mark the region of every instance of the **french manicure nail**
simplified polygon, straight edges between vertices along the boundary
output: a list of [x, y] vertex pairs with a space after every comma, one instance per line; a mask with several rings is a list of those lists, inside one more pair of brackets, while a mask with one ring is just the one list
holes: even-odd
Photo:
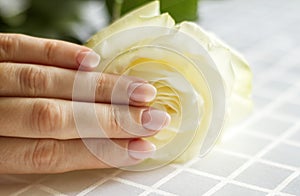
[[101, 58], [98, 54], [93, 51], [82, 51], [84, 52], [80, 52], [77, 57], [77, 60], [80, 65], [81, 66], [90, 68], [94, 68], [97, 67], [100, 62]]
[[162, 111], [155, 109], [150, 109], [145, 111], [144, 110], [142, 117], [142, 124], [144, 128], [155, 131], [160, 130], [165, 127], [168, 126], [171, 120], [171, 118], [169, 114], [163, 111]]
[[139, 102], [149, 102], [155, 99], [156, 95], [157, 92], [155, 87], [153, 85], [145, 83], [131, 83], [128, 89], [128, 94], [131, 100]]
[[129, 154], [132, 158], [141, 160], [153, 157], [154, 154], [156, 150], [156, 146], [152, 143], [148, 141], [140, 139], [136, 139], [131, 141], [130, 142], [128, 145], [128, 152]]

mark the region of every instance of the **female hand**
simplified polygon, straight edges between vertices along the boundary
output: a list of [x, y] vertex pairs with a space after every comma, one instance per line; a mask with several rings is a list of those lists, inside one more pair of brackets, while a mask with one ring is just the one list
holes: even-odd
[[[146, 103], [153, 100], [156, 94], [155, 87], [140, 79], [99, 73], [91, 71], [99, 64], [100, 57], [89, 48], [61, 41], [36, 38], [17, 34], [0, 34], [0, 173], [53, 173], [84, 169], [104, 168], [114, 166], [126, 166], [136, 164], [151, 156], [156, 146], [140, 138], [152, 136], [170, 123], [170, 116], [165, 112], [145, 107]], [[80, 134], [77, 130], [72, 97], [74, 82], [76, 74], [80, 76], [79, 81], [83, 93], [76, 94], [76, 115], [81, 116], [80, 121]], [[116, 102], [111, 103], [113, 90], [118, 82], [118, 97]], [[92, 120], [94, 114], [88, 109], [92, 105], [96, 112], [97, 120]], [[85, 141], [93, 146], [93, 153], [86, 147]], [[95, 96], [95, 103], [89, 103], [91, 94]], [[99, 129], [98, 123], [101, 127], [102, 133], [95, 131]], [[93, 84], [96, 90], [91, 93]], [[130, 106], [123, 105], [129, 101]], [[141, 126], [131, 126], [133, 124]], [[120, 148], [116, 148], [116, 143]]]

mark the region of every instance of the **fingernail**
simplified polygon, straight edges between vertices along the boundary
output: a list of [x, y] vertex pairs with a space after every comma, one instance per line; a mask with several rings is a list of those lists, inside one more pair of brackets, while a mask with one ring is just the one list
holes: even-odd
[[135, 159], [144, 159], [151, 158], [154, 154], [156, 150], [156, 146], [152, 143], [148, 141], [140, 139], [136, 139], [131, 141], [130, 142], [128, 145], [128, 152], [131, 157]]
[[155, 131], [160, 130], [165, 127], [168, 126], [171, 120], [171, 118], [169, 114], [163, 111], [158, 110], [154, 109], [150, 109], [145, 111], [144, 111], [142, 115], [142, 124], [144, 128]]
[[101, 59], [99, 55], [93, 51], [82, 51], [84, 52], [80, 52], [77, 57], [77, 60], [80, 65], [81, 66], [90, 68], [94, 68], [97, 67], [100, 62]]
[[128, 93], [131, 100], [139, 102], [149, 102], [155, 99], [156, 95], [157, 92], [155, 87], [153, 85], [145, 83], [131, 83], [128, 89]]

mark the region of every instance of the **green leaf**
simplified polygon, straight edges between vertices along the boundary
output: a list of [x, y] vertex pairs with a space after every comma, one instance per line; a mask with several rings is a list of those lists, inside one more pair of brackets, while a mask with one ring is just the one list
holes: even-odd
[[[177, 23], [187, 20], [189, 21], [193, 21], [197, 19], [198, 14], [197, 9], [198, 11], [198, 0], [160, 0], [160, 4], [161, 10], [162, 13], [167, 12], [174, 18]], [[116, 20], [117, 19], [136, 8], [141, 6], [149, 2], [154, 1], [152, 0], [106, 0], [106, 4], [109, 12], [112, 18], [112, 20]]]

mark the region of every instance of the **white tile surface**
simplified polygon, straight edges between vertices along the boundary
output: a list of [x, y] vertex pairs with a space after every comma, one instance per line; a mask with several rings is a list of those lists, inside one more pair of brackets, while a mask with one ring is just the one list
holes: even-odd
[[265, 155], [263, 158], [270, 160], [274, 162], [282, 163], [283, 164], [290, 165], [295, 167], [300, 168], [300, 146], [296, 146], [282, 143], [277, 146]]
[[254, 163], [236, 178], [235, 179], [235, 180], [243, 182], [265, 188], [272, 189], [276, 188], [276, 186], [280, 183], [292, 173], [292, 171], [286, 170], [281, 168], [260, 163]]
[[138, 195], [143, 192], [143, 190], [132, 186], [117, 182], [110, 180], [100, 186], [91, 191], [92, 192], [87, 193], [88, 196], [105, 195], [131, 195], [133, 196]]
[[300, 142], [300, 129], [297, 131], [288, 138], [288, 140], [293, 141], [299, 144]]
[[260, 151], [263, 148], [268, 145], [271, 141], [270, 139], [266, 138], [262, 138], [255, 136], [249, 135], [241, 132], [234, 135], [234, 136], [227, 140], [222, 143], [219, 147], [226, 150], [234, 152], [236, 152], [248, 155], [254, 155]]
[[212, 152], [202, 159], [200, 159], [189, 167], [200, 171], [219, 176], [227, 177], [229, 175], [243, 164], [247, 159], [231, 155], [216, 151]]
[[19, 194], [21, 196], [35, 196], [33, 195], [37, 196], [40, 195], [45, 196], [49, 196], [53, 195], [51, 193], [47, 192], [35, 187], [31, 187], [31, 188]]
[[182, 172], [171, 179], [160, 187], [159, 188], [159, 189], [172, 193], [180, 195], [200, 195], [206, 192], [207, 191], [219, 182], [219, 181], [206, 177], [186, 172]]
[[222, 188], [212, 195], [215, 196], [228, 196], [226, 195], [235, 196], [241, 196], [245, 195], [258, 196], [262, 196], [266, 195], [266, 192], [262, 192], [260, 191], [254, 190], [247, 188], [236, 185], [230, 184], [228, 184]]
[[296, 195], [300, 195], [300, 176], [299, 176], [291, 182], [285, 187], [283, 191], [287, 193]]
[[284, 133], [287, 129], [293, 125], [293, 123], [291, 122], [286, 121], [282, 119], [273, 117], [274, 116], [267, 115], [260, 118], [255, 121], [250, 125], [246, 128], [250, 131], [266, 134], [273, 136], [279, 136]]
[[128, 172], [126, 171], [121, 173], [119, 176], [120, 177], [124, 179], [128, 180], [141, 184], [145, 185], [150, 186], [154, 184], [162, 178], [171, 173], [175, 171], [175, 169], [174, 167], [166, 166], [165, 167], [157, 169], [152, 171], [140, 172]]
[[275, 111], [276, 112], [289, 116], [300, 119], [300, 105], [298, 104], [291, 103], [287, 102], [284, 103], [276, 108]]

